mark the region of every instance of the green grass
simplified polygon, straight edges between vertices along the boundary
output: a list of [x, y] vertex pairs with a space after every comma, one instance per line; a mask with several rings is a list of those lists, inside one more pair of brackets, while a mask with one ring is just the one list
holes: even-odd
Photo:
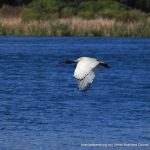
[[0, 25], [0, 35], [6, 35], [7, 34], [7, 30], [6, 27], [4, 27], [1, 23]]

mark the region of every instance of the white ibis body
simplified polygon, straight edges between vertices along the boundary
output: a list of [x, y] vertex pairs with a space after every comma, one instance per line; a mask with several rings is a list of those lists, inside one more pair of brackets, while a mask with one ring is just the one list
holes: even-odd
[[104, 67], [108, 68], [108, 64], [104, 62], [98, 60], [94, 58], [86, 57], [82, 57], [78, 58], [78, 59], [74, 61], [68, 60], [64, 62], [68, 64], [75, 63], [77, 63], [74, 73], [74, 77], [77, 79], [78, 83], [78, 87], [79, 91], [85, 92], [92, 83], [95, 77], [96, 73], [100, 66], [104, 66]]

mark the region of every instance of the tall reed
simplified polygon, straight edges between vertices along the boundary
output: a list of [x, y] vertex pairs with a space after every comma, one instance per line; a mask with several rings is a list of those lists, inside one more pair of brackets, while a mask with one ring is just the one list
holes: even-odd
[[116, 36], [121, 37], [150, 37], [150, 19], [146, 19], [143, 21], [132, 22], [128, 22], [126, 23], [117, 21], [113, 19], [101, 19], [103, 18], [89, 20], [77, 18], [65, 19], [48, 20], [44, 21], [41, 20], [37, 21], [24, 22], [19, 18], [0, 18], [0, 35], [21, 35], [42, 36], [107, 36], [107, 37], [111, 36], [116, 37]]

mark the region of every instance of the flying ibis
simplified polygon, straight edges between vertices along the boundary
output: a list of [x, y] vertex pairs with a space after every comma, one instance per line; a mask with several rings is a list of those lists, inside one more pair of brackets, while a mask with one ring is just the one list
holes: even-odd
[[68, 64], [76, 63], [76, 67], [74, 73], [74, 77], [77, 79], [78, 83], [78, 87], [79, 91], [83, 92], [87, 90], [88, 88], [92, 83], [95, 77], [97, 70], [102, 66], [108, 68], [109, 68], [108, 64], [102, 61], [100, 61], [94, 58], [86, 57], [82, 57], [78, 58], [78, 59], [74, 61], [70, 60], [66, 60], [65, 63]]

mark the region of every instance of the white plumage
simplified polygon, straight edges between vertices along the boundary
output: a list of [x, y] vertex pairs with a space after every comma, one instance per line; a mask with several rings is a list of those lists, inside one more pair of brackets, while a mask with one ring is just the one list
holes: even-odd
[[79, 80], [78, 81], [78, 88], [80, 91], [84, 91], [87, 90], [88, 87], [92, 84], [93, 80], [95, 77], [95, 73], [92, 71], [90, 71], [88, 75], [86, 75], [83, 79]]
[[92, 83], [95, 77], [95, 75], [100, 66], [104, 66], [104, 67], [108, 68], [108, 64], [104, 62], [100, 61], [96, 60], [98, 59], [87, 57], [81, 57], [79, 58], [75, 61], [70, 60], [66, 60], [65, 63], [68, 64], [76, 63], [77, 65], [74, 72], [74, 76], [78, 81], [78, 89], [81, 91], [86, 91], [88, 88]]
[[87, 76], [85, 75], [88, 75], [92, 69], [96, 67], [99, 63], [99, 61], [95, 60], [97, 59], [86, 57], [82, 57], [76, 60], [77, 64], [74, 74], [74, 77], [79, 80], [81, 80], [85, 77]]
[[80, 58], [75, 61], [77, 64], [77, 65], [74, 72], [74, 76], [78, 81], [78, 89], [81, 91], [86, 91], [88, 88], [92, 83], [95, 77], [96, 72], [100, 65], [107, 67], [108, 67], [107, 64], [101, 61], [96, 60], [95, 58], [86, 57], [82, 57]]

